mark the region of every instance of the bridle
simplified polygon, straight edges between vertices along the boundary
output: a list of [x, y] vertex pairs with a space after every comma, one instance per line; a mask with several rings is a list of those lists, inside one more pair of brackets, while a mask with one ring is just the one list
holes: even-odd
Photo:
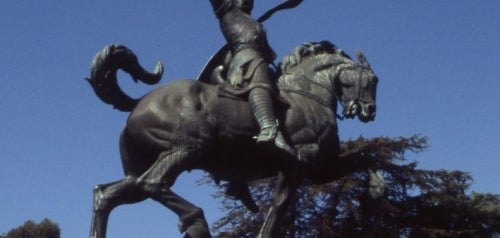
[[[363, 102], [368, 103], [360, 98], [361, 90], [358, 90], [357, 98], [345, 98], [345, 100], [340, 96], [337, 90], [333, 90], [329, 87], [325, 86], [325, 85], [313, 80], [309, 80], [310, 84], [327, 91], [331, 95], [335, 97], [337, 102], [341, 104], [342, 108], [345, 108], [347, 102]], [[281, 88], [282, 91], [298, 94], [311, 99], [326, 107], [331, 107], [331, 103], [317, 95], [311, 93], [307, 91], [301, 89]], [[341, 72], [346, 69], [358, 68], [367, 69], [369, 68], [360, 64], [353, 64], [344, 62], [338, 65], [335, 74], [330, 78], [334, 80], [339, 77]], [[344, 120], [346, 117], [335, 112], [336, 116], [339, 120]], [[334, 88], [339, 88], [336, 81], [332, 83], [335, 83]], [[295, 80], [299, 80], [301, 78], [294, 77], [290, 77]]]
[[[340, 75], [343, 70], [350, 69], [348, 70], [359, 68], [358, 72], [360, 75], [359, 79], [362, 79], [361, 75], [364, 70], [370, 70], [370, 68], [361, 64], [354, 64], [344, 63], [337, 66], [336, 74], [333, 78], [340, 78]], [[342, 106], [345, 107], [346, 102], [355, 102], [353, 103], [359, 102], [367, 104], [371, 102], [369, 102], [361, 98], [361, 93], [360, 86], [358, 86], [357, 93], [356, 97], [341, 98], [336, 91], [335, 94], [334, 94]], [[337, 86], [338, 82], [336, 82], [335, 81], [335, 88], [341, 88]]]

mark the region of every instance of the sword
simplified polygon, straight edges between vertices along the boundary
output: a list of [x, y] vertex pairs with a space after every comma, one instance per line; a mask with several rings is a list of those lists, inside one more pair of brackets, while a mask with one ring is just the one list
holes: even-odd
[[[207, 62], [198, 76], [197, 80], [202, 82], [209, 83], [210, 78], [213, 71], [217, 66], [222, 64], [225, 56], [230, 49], [229, 45], [227, 43], [219, 49]], [[288, 0], [274, 7], [266, 12], [256, 20], [260, 23], [262, 23], [271, 17], [275, 13], [282, 10], [293, 8], [299, 5], [303, 0]]]

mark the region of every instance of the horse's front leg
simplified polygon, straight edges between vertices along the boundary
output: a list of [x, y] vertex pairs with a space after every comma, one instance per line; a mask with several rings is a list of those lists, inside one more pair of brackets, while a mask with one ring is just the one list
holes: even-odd
[[279, 172], [275, 189], [273, 197], [273, 203], [268, 211], [266, 218], [263, 225], [258, 233], [257, 238], [265, 238], [282, 237], [280, 230], [283, 220], [286, 211], [289, 206], [290, 200], [295, 193], [297, 188], [303, 180], [303, 175], [299, 173], [289, 170], [285, 172]]

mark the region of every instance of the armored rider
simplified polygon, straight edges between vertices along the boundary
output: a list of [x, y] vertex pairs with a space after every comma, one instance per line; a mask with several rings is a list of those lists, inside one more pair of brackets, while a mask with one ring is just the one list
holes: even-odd
[[278, 128], [278, 123], [276, 119], [271, 95], [273, 91], [272, 80], [274, 80], [274, 72], [269, 66], [275, 58], [274, 52], [269, 46], [264, 28], [259, 22], [253, 19], [250, 15], [253, 8], [253, 0], [210, 0], [215, 14], [219, 20], [221, 30], [229, 46], [232, 57], [228, 63], [227, 68], [227, 77], [229, 82], [236, 87], [252, 87], [249, 92], [248, 100], [252, 111], [260, 128], [260, 134], [254, 138], [257, 142], [266, 143], [274, 143], [276, 147], [289, 154], [295, 157], [295, 151], [285, 140], [281, 132]]

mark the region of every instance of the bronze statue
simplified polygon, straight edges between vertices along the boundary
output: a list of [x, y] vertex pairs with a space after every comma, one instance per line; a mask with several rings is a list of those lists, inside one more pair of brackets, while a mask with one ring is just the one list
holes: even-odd
[[[127, 71], [134, 79], [149, 83], [157, 82], [164, 70], [160, 63], [153, 74], [144, 71], [131, 51], [122, 46], [110, 45], [97, 54], [92, 65], [92, 72], [89, 81], [99, 98], [120, 110], [132, 111], [120, 138], [120, 149], [125, 176], [123, 180], [108, 184], [96, 186], [94, 190], [94, 208], [91, 237], [101, 238], [105, 237], [107, 219], [111, 210], [118, 205], [139, 202], [147, 198], [152, 198], [172, 210], [180, 217], [179, 228], [188, 237], [211, 237], [201, 209], [178, 196], [169, 189], [179, 174], [187, 170], [202, 169], [212, 174], [215, 179], [233, 182], [240, 185], [256, 179], [278, 175], [275, 200], [258, 237], [273, 237], [279, 230], [279, 223], [286, 209], [287, 204], [296, 187], [306, 178], [316, 183], [330, 182], [347, 174], [373, 166], [373, 161], [364, 157], [338, 159], [339, 147], [336, 120], [336, 112], [338, 99], [344, 106], [343, 116], [347, 118], [357, 117], [365, 123], [375, 118], [375, 94], [377, 78], [363, 56], [359, 54], [360, 63], [356, 63], [340, 50], [328, 42], [321, 42], [301, 45], [284, 59], [278, 73], [277, 87], [279, 91], [279, 98], [276, 102], [276, 114], [285, 138], [295, 149], [300, 160], [291, 160], [289, 154], [267, 144], [257, 143], [252, 137], [259, 129], [248, 102], [230, 94], [232, 89], [192, 80], [182, 80], [174, 81], [156, 89], [138, 100], [130, 98], [119, 89], [116, 80], [116, 70], [121, 69]], [[240, 195], [244, 197], [245, 189], [240, 186]]]
[[[140, 66], [136, 56], [124, 46], [110, 45], [97, 54], [92, 63], [91, 76], [87, 79], [100, 99], [120, 110], [131, 112], [120, 138], [120, 151], [125, 178], [116, 182], [95, 186], [94, 191], [94, 201], [91, 234], [91, 238], [104, 238], [109, 215], [112, 209], [123, 204], [135, 203], [151, 198], [164, 205], [179, 216], [179, 229], [188, 237], [211, 237], [202, 209], [192, 204], [170, 190], [178, 175], [186, 170], [201, 169], [210, 173], [216, 181], [228, 181], [228, 194], [240, 199], [251, 211], [258, 209], [248, 191], [247, 182], [254, 180], [274, 176], [278, 177], [273, 203], [257, 237], [279, 237], [279, 226], [291, 197], [302, 181], [307, 178], [314, 183], [326, 183], [356, 171], [372, 168], [376, 163], [370, 155], [358, 154], [339, 156], [339, 141], [336, 117], [353, 118], [357, 116], [363, 122], [374, 120], [376, 109], [375, 95], [378, 80], [364, 56], [358, 51], [359, 63], [354, 61], [340, 49], [326, 41], [302, 44], [285, 57], [275, 72], [268, 67], [273, 58], [261, 25], [248, 16], [252, 1], [238, 0], [211, 1], [228, 42], [230, 56], [225, 65], [213, 69], [219, 84], [211, 84], [211, 75], [203, 74], [199, 80], [176, 80], [156, 89], [139, 99], [134, 99], [122, 92], [117, 83], [116, 72], [120, 69], [129, 73], [134, 80], [152, 84], [159, 82], [163, 72], [163, 66], [159, 63], [153, 73], [149, 73]], [[240, 17], [243, 32], [239, 32], [225, 17]], [[371, 179], [378, 181], [370, 191], [375, 191], [382, 186], [380, 175], [369, 170]], [[343, 116], [337, 114], [337, 102], [343, 105]], [[249, 36], [244, 36], [249, 25], [255, 31]], [[253, 137], [260, 132], [257, 141]], [[274, 143], [259, 143], [267, 140]]]

